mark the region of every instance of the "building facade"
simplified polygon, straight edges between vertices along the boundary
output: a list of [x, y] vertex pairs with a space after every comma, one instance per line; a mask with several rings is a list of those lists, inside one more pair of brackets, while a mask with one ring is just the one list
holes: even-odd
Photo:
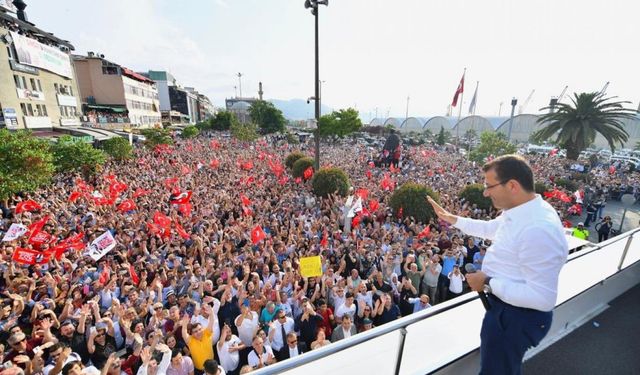
[[70, 52], [74, 47], [68, 42], [60, 39], [26, 21], [24, 9], [20, 17], [4, 8], [0, 8], [0, 127], [11, 129], [38, 129], [49, 130], [60, 127], [76, 127], [80, 125], [81, 108], [78, 93], [76, 74], [71, 63]]
[[90, 126], [116, 129], [157, 127], [161, 125], [160, 103], [158, 90], [154, 81], [125, 67], [105, 59], [103, 55], [90, 52], [85, 56], [74, 55], [73, 60], [78, 78], [78, 84], [81, 98], [86, 110], [87, 115], [85, 120]]

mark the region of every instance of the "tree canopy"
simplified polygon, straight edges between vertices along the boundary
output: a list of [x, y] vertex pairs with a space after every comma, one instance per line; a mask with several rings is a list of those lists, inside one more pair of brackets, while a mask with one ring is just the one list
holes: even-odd
[[50, 150], [49, 142], [45, 140], [33, 137], [29, 131], [9, 131], [5, 129], [0, 129], [0, 199], [4, 200], [16, 193], [23, 191], [32, 191], [50, 180], [54, 172], [53, 156]]
[[133, 147], [129, 144], [128, 140], [122, 137], [115, 137], [104, 141], [102, 145], [102, 149], [110, 156], [116, 160], [122, 161], [130, 158], [133, 151]]
[[146, 138], [145, 143], [147, 147], [153, 148], [158, 145], [163, 144], [172, 144], [173, 142], [170, 133], [169, 129], [159, 129], [153, 128], [151, 129], [145, 129], [141, 130], [141, 134]]
[[64, 136], [59, 138], [57, 143], [52, 146], [53, 151], [54, 163], [58, 171], [62, 172], [73, 171], [77, 171], [82, 173], [86, 176], [90, 175], [96, 172], [99, 166], [103, 164], [106, 160], [105, 153], [101, 150], [96, 149], [90, 144], [80, 141], [76, 141], [70, 136]]
[[226, 111], [219, 111], [210, 121], [211, 129], [218, 131], [230, 130], [233, 125], [238, 122], [238, 121], [234, 114], [230, 112]]
[[348, 108], [335, 111], [327, 115], [321, 116], [318, 126], [318, 130], [320, 135], [325, 137], [330, 136], [335, 136], [342, 138], [347, 135], [361, 130], [362, 126], [362, 123], [359, 117], [359, 112], [352, 108]]
[[[600, 93], [593, 93], [574, 93], [570, 104], [558, 103], [554, 111], [543, 115], [538, 119], [538, 124], [543, 127], [533, 134], [532, 138], [539, 144], [551, 138], [561, 147], [567, 150], [567, 159], [577, 160], [579, 154], [593, 143], [597, 133], [601, 134], [607, 141], [613, 152], [616, 144], [624, 145], [630, 136], [624, 128], [623, 120], [635, 118], [636, 110], [624, 108], [625, 101], [612, 101], [614, 97], [606, 97]], [[552, 108], [546, 107], [541, 110], [547, 110]]]
[[257, 127], [255, 124], [249, 123], [240, 123], [236, 121], [233, 124], [230, 129], [232, 135], [237, 139], [241, 141], [252, 141], [258, 138]]
[[259, 100], [254, 102], [249, 109], [249, 114], [252, 121], [261, 129], [262, 133], [266, 134], [284, 131], [286, 121], [281, 111], [275, 107], [272, 103], [263, 100]]
[[477, 162], [482, 163], [490, 156], [497, 157], [502, 155], [515, 153], [517, 149], [516, 146], [507, 141], [506, 137], [503, 133], [499, 133], [486, 131], [480, 135], [480, 142], [479, 146], [472, 150], [469, 156], [469, 159]]

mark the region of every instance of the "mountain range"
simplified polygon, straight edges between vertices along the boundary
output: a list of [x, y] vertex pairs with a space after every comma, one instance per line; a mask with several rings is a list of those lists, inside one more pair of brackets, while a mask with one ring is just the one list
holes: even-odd
[[[314, 118], [315, 112], [315, 103], [311, 100], [307, 105], [307, 101], [303, 99], [294, 99], [286, 100], [272, 99], [268, 101], [273, 103], [275, 107], [282, 111], [286, 119], [293, 120], [305, 120]], [[321, 103], [321, 114], [326, 114], [331, 113], [333, 109]]]

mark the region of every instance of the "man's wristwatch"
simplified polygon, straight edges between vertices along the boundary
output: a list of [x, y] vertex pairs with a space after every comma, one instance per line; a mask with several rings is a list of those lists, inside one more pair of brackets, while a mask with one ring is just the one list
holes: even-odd
[[490, 280], [493, 278], [489, 276], [487, 276], [484, 281], [483, 290], [484, 293], [487, 294], [491, 294], [492, 292], [492, 290], [490, 284]]

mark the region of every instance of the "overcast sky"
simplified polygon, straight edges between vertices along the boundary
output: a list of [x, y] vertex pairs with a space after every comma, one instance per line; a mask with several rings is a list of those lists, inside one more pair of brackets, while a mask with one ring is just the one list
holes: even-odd
[[[409, 96], [409, 116], [445, 115], [465, 66], [467, 70], [462, 114], [466, 115], [477, 80], [479, 84], [476, 114], [496, 116], [503, 101], [502, 115], [508, 115], [511, 97], [516, 96], [522, 104], [531, 91], [536, 90], [524, 112], [535, 113], [568, 85], [568, 92], [598, 91], [611, 80], [607, 93], [632, 102], [629, 106], [637, 109], [640, 98], [638, 67], [640, 63], [638, 1], [548, 0], [527, 1], [509, 0], [330, 0], [330, 6], [320, 8], [320, 74], [323, 81], [323, 103], [333, 108], [356, 107], [365, 120], [374, 115], [404, 117]], [[30, 22], [71, 42], [81, 54], [91, 51], [103, 53], [108, 59], [138, 71], [168, 70], [185, 86], [193, 86], [221, 106], [225, 97], [234, 96], [234, 86], [238, 86], [237, 72], [242, 72], [242, 95], [257, 96], [258, 82], [262, 80], [266, 98], [282, 99], [307, 98], [314, 93], [313, 16], [303, 6], [304, 0], [26, 0]]]

